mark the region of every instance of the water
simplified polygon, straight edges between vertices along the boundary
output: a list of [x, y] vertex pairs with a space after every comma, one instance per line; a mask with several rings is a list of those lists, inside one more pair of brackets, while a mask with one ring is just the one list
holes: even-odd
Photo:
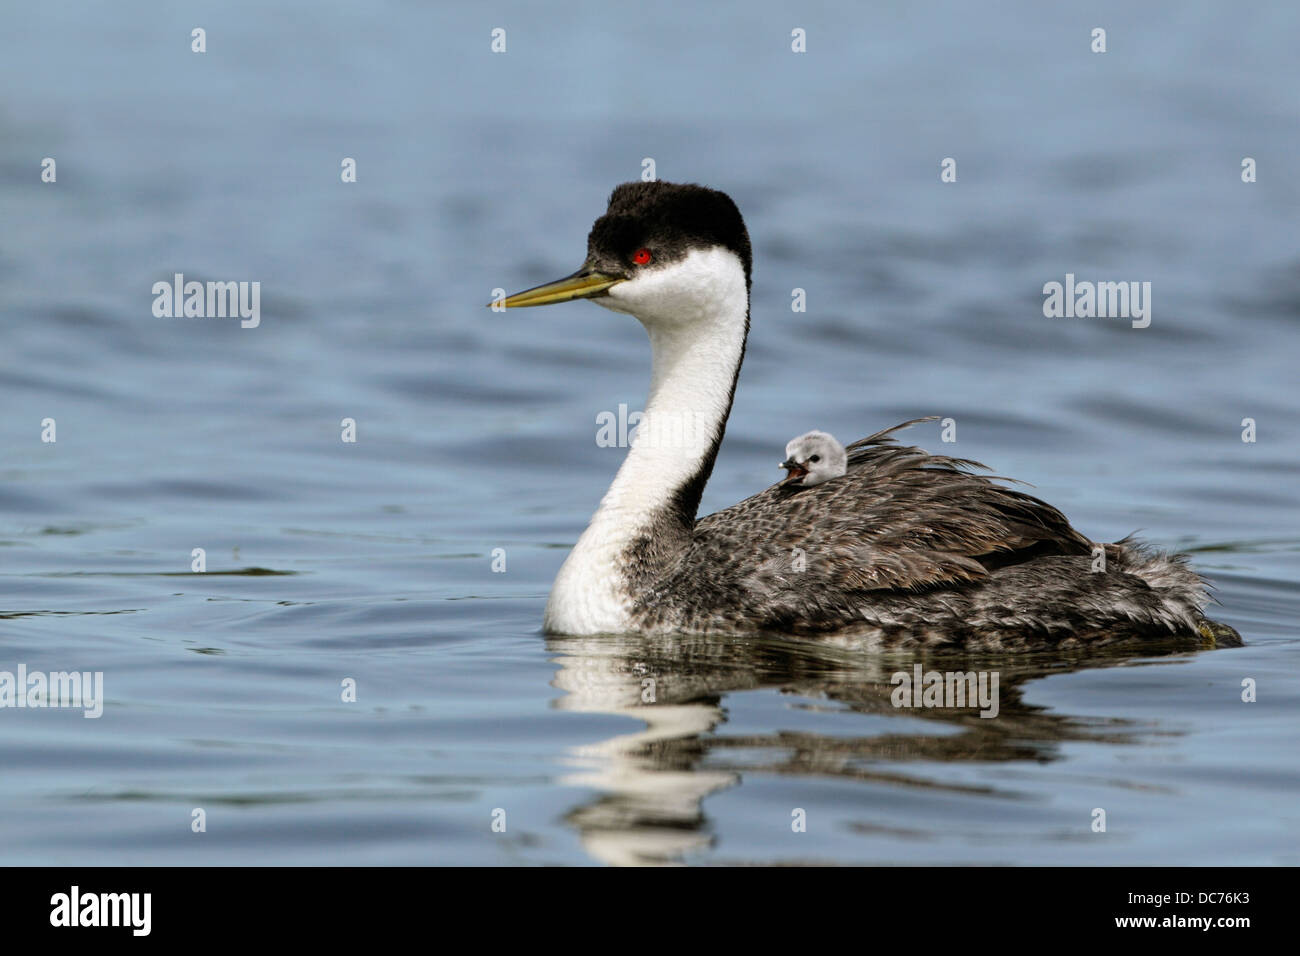
[[[956, 2], [894, 12], [662, 5], [552, 10], [505, 3], [488, 15], [392, 1], [362, 8], [49, 4], [6, 9], [0, 37], [0, 398], [0, 669], [103, 671], [106, 705], [98, 721], [73, 710], [0, 710], [0, 860], [16, 864], [825, 862], [1079, 864], [1297, 864], [1297, 432], [1295, 372], [1300, 276], [1296, 247], [1296, 12], [1193, 4], [968, 7]], [[518, 290], [571, 271], [612, 184], [639, 176], [646, 156], [661, 176], [727, 188], [745, 212], [756, 247], [753, 333], [731, 423], [703, 509], [719, 509], [773, 482], [785, 440], [815, 426], [847, 439], [920, 414], [954, 417], [960, 453], [1031, 482], [1089, 535], [1108, 541], [1139, 528], [1154, 543], [1191, 550], [1248, 647], [1202, 653], [1157, 646], [1126, 654], [963, 659], [863, 654], [783, 640], [545, 639], [538, 625], [548, 585], [622, 457], [594, 442], [596, 414], [643, 403], [649, 352], [636, 323], [585, 303], [500, 315], [481, 308], [496, 288]], [[1000, 671], [1000, 716], [892, 708], [889, 675], [915, 665]], [[1065, 276], [1153, 282], [1152, 324], [1043, 318], [1041, 286]], [[153, 282], [186, 279], [261, 281], [261, 324], [153, 317]], [[1107, 27], [1110, 53], [1087, 51], [1094, 25]], [[808, 30], [808, 54], [788, 52], [792, 27]], [[507, 54], [488, 52], [492, 27], [507, 27]], [[939, 161], [957, 158], [958, 183], [939, 183]], [[1241, 157], [1257, 159], [1259, 182], [1240, 182]], [[357, 159], [358, 183], [339, 182], [342, 157]], [[207, 29], [207, 54], [189, 52], [192, 27]], [[57, 159], [57, 184], [38, 181], [44, 156]], [[807, 289], [808, 313], [790, 312], [792, 288]], [[206, 549], [207, 573], [191, 573], [192, 549]], [[1243, 678], [1258, 682], [1258, 702], [1241, 702]], [[341, 442], [341, 419], [355, 419], [358, 441]], [[1242, 418], [1257, 421], [1258, 441], [1242, 442]], [[912, 434], [933, 449], [940, 434], [926, 425]]]

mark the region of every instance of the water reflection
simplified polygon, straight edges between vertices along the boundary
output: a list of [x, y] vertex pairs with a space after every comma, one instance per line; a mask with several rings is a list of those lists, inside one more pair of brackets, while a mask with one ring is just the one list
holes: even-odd
[[[1139, 655], [1130, 649], [1073, 657], [1062, 655], [978, 655], [864, 651], [850, 647], [772, 637], [663, 637], [607, 635], [596, 637], [551, 637], [547, 644], [559, 667], [552, 684], [567, 693], [555, 703], [561, 709], [632, 717], [644, 723], [644, 728], [568, 751], [575, 770], [562, 782], [596, 789], [601, 795], [566, 814], [592, 858], [612, 865], [671, 864], [711, 845], [710, 822], [702, 803], [708, 795], [741, 783], [746, 772], [841, 778], [981, 794], [995, 794], [994, 787], [937, 781], [907, 768], [916, 762], [1049, 762], [1059, 759], [1061, 743], [1074, 740], [1127, 744], [1148, 727], [1131, 721], [1066, 716], [1023, 701], [1026, 683], [1049, 674], [1132, 663]], [[851, 735], [779, 730], [756, 734], [724, 734], [726, 694], [773, 688], [803, 705], [862, 715], [862, 733]], [[918, 665], [925, 671], [997, 671], [1000, 707], [995, 718], [981, 718], [978, 708], [895, 708], [893, 675]], [[1140, 656], [1145, 659], [1189, 651], [1185, 645], [1143, 645]], [[918, 730], [910, 716], [930, 725]]]

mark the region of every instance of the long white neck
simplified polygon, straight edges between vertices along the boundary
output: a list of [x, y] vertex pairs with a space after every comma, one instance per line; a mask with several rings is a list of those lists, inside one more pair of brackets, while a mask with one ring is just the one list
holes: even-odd
[[634, 313], [648, 330], [653, 354], [650, 393], [630, 451], [591, 521], [561, 569], [546, 606], [545, 627], [548, 632], [580, 634], [629, 630], [636, 593], [688, 543], [696, 511], [729, 415], [736, 378], [744, 353], [748, 319], [748, 292], [742, 264], [733, 253], [719, 248], [692, 252], [683, 262], [611, 289], [609, 307]]

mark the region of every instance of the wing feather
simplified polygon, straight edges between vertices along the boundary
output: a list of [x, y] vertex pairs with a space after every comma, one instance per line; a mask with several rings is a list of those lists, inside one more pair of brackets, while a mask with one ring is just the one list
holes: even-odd
[[908, 421], [850, 444], [846, 475], [806, 489], [776, 485], [731, 507], [697, 520], [690, 546], [667, 576], [641, 600], [645, 607], [669, 595], [701, 594], [701, 606], [751, 615], [762, 610], [773, 624], [834, 618], [836, 610], [848, 616], [881, 591], [922, 591], [979, 581], [993, 569], [1045, 554], [1087, 554], [1092, 546], [1057, 509], [1035, 497], [999, 484], [1000, 479], [972, 473], [986, 466], [970, 460], [933, 454], [897, 443], [892, 433], [927, 419]]

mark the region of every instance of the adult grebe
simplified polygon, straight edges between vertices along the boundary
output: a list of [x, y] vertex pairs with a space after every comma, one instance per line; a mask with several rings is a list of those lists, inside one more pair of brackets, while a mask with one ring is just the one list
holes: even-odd
[[782, 484], [793, 486], [810, 487], [845, 474], [847, 469], [847, 454], [845, 448], [831, 434], [814, 429], [791, 440], [786, 447], [786, 460], [779, 464], [788, 473]]
[[1196, 637], [1221, 644], [1241, 643], [1237, 633], [1202, 616], [1208, 589], [1181, 556], [1155, 553], [1130, 540], [1098, 546], [1075, 530], [1055, 507], [967, 470], [981, 465], [895, 444], [890, 428], [850, 445], [846, 474], [809, 489], [777, 484], [735, 506], [697, 520], [697, 507], [723, 437], [748, 335], [751, 246], [742, 216], [727, 194], [696, 185], [633, 181], [614, 188], [606, 213], [592, 225], [585, 264], [571, 276], [505, 298], [505, 307], [538, 306], [582, 298], [638, 318], [649, 334], [653, 356], [649, 398], [634, 443], [594, 516], [556, 577], [543, 622], [550, 633], [651, 632], [851, 631], [870, 641], [1010, 649], [1159, 637]]

